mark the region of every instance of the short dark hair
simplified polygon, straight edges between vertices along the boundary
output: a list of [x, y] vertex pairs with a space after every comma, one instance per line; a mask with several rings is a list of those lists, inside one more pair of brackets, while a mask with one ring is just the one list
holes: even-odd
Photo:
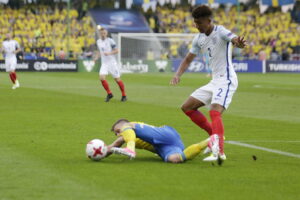
[[129, 122], [129, 120], [125, 119], [120, 119], [116, 121], [113, 125], [111, 129], [111, 131], [114, 131], [115, 126], [121, 122]]
[[213, 14], [211, 9], [208, 6], [204, 5], [200, 5], [193, 9], [192, 14], [193, 18], [197, 19], [199, 18], [206, 17], [210, 17], [208, 18], [212, 17]]

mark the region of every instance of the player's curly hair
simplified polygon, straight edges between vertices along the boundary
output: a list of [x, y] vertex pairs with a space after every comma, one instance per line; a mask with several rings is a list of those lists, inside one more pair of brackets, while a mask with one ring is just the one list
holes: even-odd
[[213, 16], [213, 13], [211, 9], [209, 9], [211, 8], [205, 5], [200, 5], [193, 9], [192, 14], [193, 18], [197, 19], [200, 18], [205, 17], [209, 17], [209, 18]]
[[129, 122], [129, 120], [125, 119], [120, 119], [116, 121], [112, 126], [111, 131], [114, 131], [115, 126], [121, 122]]

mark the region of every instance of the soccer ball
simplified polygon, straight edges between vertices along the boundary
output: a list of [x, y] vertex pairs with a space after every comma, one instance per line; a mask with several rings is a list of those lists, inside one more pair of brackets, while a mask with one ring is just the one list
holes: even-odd
[[91, 159], [91, 160], [98, 161], [105, 157], [107, 153], [107, 147], [103, 141], [99, 139], [94, 139], [87, 143], [86, 150], [87, 157]]

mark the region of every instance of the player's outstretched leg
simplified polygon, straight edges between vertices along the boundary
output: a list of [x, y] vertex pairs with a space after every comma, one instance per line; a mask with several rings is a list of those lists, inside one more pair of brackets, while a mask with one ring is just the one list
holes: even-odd
[[203, 114], [197, 110], [191, 110], [183, 112], [197, 125], [201, 128], [205, 130], [209, 135], [212, 135], [212, 127], [210, 123], [208, 121], [204, 114]]
[[197, 99], [192, 96], [189, 96], [187, 100], [185, 101], [181, 107], [182, 111], [198, 126], [203, 129], [210, 135], [212, 135], [212, 129], [211, 125], [208, 121], [206, 117], [202, 113], [198, 111], [198, 107], [199, 108], [205, 105], [204, 103]]
[[210, 138], [207, 139], [199, 143], [191, 145], [186, 148], [183, 153], [184, 153], [184, 158], [185, 156], [186, 160], [190, 160], [195, 158], [196, 156], [200, 154], [203, 149], [207, 147], [210, 140]]

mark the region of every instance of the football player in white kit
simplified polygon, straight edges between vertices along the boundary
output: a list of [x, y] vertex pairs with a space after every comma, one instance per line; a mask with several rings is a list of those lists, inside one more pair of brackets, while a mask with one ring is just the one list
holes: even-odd
[[1, 51], [4, 52], [5, 60], [6, 72], [9, 72], [9, 75], [11, 80], [13, 84], [12, 89], [16, 89], [16, 88], [20, 87], [19, 81], [17, 80], [17, 76], [15, 71], [16, 69], [17, 61], [16, 54], [20, 51], [21, 51], [20, 47], [17, 41], [15, 40], [13, 40], [11, 32], [6, 35], [6, 39], [3, 42]]
[[97, 40], [97, 46], [100, 52], [101, 60], [101, 66], [99, 74], [100, 78], [100, 80], [103, 86], [107, 93], [106, 102], [110, 101], [111, 98], [113, 98], [113, 95], [106, 80], [106, 75], [111, 74], [116, 82], [118, 84], [121, 91], [122, 95], [121, 101], [124, 102], [127, 100], [124, 84], [120, 78], [121, 74], [120, 73], [119, 66], [115, 57], [115, 54], [119, 53], [115, 43], [113, 39], [107, 36], [108, 34], [107, 30], [101, 27], [100, 32], [100, 39]]
[[[175, 85], [179, 83], [181, 76], [189, 66], [200, 50], [208, 55], [209, 63], [212, 70], [212, 79], [208, 84], [196, 89], [184, 103], [181, 108], [186, 115], [197, 125], [204, 130], [210, 135], [215, 134], [219, 134], [219, 147], [220, 152], [218, 156], [212, 155], [205, 158], [204, 161], [214, 161], [218, 159], [225, 160], [226, 158], [224, 151], [224, 128], [221, 115], [228, 107], [237, 88], [238, 84], [237, 76], [232, 65], [232, 43], [235, 47], [242, 48], [246, 47], [246, 42], [243, 37], [237, 36], [227, 29], [220, 25], [213, 24], [212, 15], [212, 11], [207, 5], [202, 5], [195, 8], [192, 12], [194, 23], [200, 33], [196, 35], [192, 43], [192, 47], [189, 52], [181, 63], [173, 78], [171, 79], [170, 84]], [[204, 106], [209, 106], [210, 108], [209, 115], [210, 113], [211, 123], [207, 121], [207, 118], [197, 109]]]

